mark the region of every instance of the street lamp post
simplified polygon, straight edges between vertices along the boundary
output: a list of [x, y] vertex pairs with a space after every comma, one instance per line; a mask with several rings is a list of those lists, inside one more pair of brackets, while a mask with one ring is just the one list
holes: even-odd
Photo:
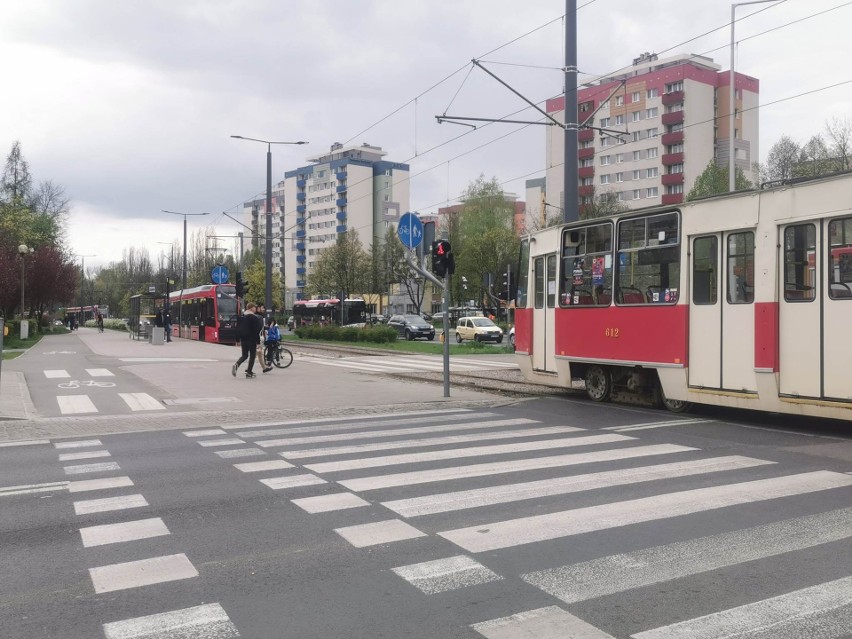
[[27, 339], [29, 326], [25, 319], [25, 257], [34, 253], [34, 248], [22, 244], [18, 246], [18, 251], [21, 257], [21, 316], [20, 335], [21, 339]]
[[271, 145], [303, 145], [308, 143], [304, 141], [289, 142], [283, 141], [271, 141], [258, 139], [236, 135], [231, 135], [230, 138], [259, 142], [267, 145], [266, 206], [266, 227], [265, 250], [265, 305], [268, 310], [272, 308], [272, 213], [271, 192], [272, 176]]
[[731, 6], [731, 21], [730, 25], [731, 35], [730, 48], [729, 99], [729, 192], [735, 191], [735, 96], [736, 92], [735, 87], [735, 11], [737, 7], [746, 5], [759, 4], [779, 1], [777, 0], [751, 0], [753, 1], [734, 3]]
[[188, 215], [201, 216], [210, 214], [208, 212], [200, 213], [185, 213], [166, 210], [161, 210], [161, 212], [170, 214], [181, 215], [184, 217], [183, 232], [183, 257], [182, 280], [182, 290], [185, 290], [187, 286], [187, 221], [186, 219]]

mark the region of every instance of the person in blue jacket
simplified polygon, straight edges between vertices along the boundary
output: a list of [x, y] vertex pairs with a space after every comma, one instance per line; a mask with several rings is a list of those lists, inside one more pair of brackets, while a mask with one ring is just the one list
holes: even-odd
[[276, 351], [281, 338], [279, 326], [273, 317], [269, 321], [266, 332], [266, 362], [271, 365], [273, 359], [273, 355]]

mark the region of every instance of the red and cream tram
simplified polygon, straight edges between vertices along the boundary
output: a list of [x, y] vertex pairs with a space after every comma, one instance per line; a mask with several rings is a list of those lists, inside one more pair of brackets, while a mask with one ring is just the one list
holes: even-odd
[[516, 305], [516, 354], [526, 378], [568, 388], [576, 378], [584, 379], [587, 393], [594, 401], [633, 397], [658, 400], [677, 413], [697, 403], [852, 420], [852, 376], [847, 368], [852, 360], [852, 174], [847, 173], [669, 206], [657, 207], [545, 229], [526, 238]]

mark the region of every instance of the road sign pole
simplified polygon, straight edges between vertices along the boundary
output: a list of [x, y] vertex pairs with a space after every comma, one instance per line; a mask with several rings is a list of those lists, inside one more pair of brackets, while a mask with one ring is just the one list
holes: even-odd
[[449, 273], [444, 276], [443, 289], [442, 310], [443, 332], [443, 383], [444, 397], [450, 397], [450, 378], [449, 341], [449, 315], [448, 311], [449, 307]]

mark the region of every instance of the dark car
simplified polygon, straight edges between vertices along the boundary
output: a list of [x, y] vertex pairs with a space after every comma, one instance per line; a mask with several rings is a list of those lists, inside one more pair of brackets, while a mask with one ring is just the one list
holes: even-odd
[[391, 316], [386, 325], [394, 329], [407, 340], [412, 340], [418, 338], [425, 338], [429, 340], [434, 340], [435, 335], [435, 331], [434, 327], [420, 316], [411, 314], [412, 315], [395, 315]]

